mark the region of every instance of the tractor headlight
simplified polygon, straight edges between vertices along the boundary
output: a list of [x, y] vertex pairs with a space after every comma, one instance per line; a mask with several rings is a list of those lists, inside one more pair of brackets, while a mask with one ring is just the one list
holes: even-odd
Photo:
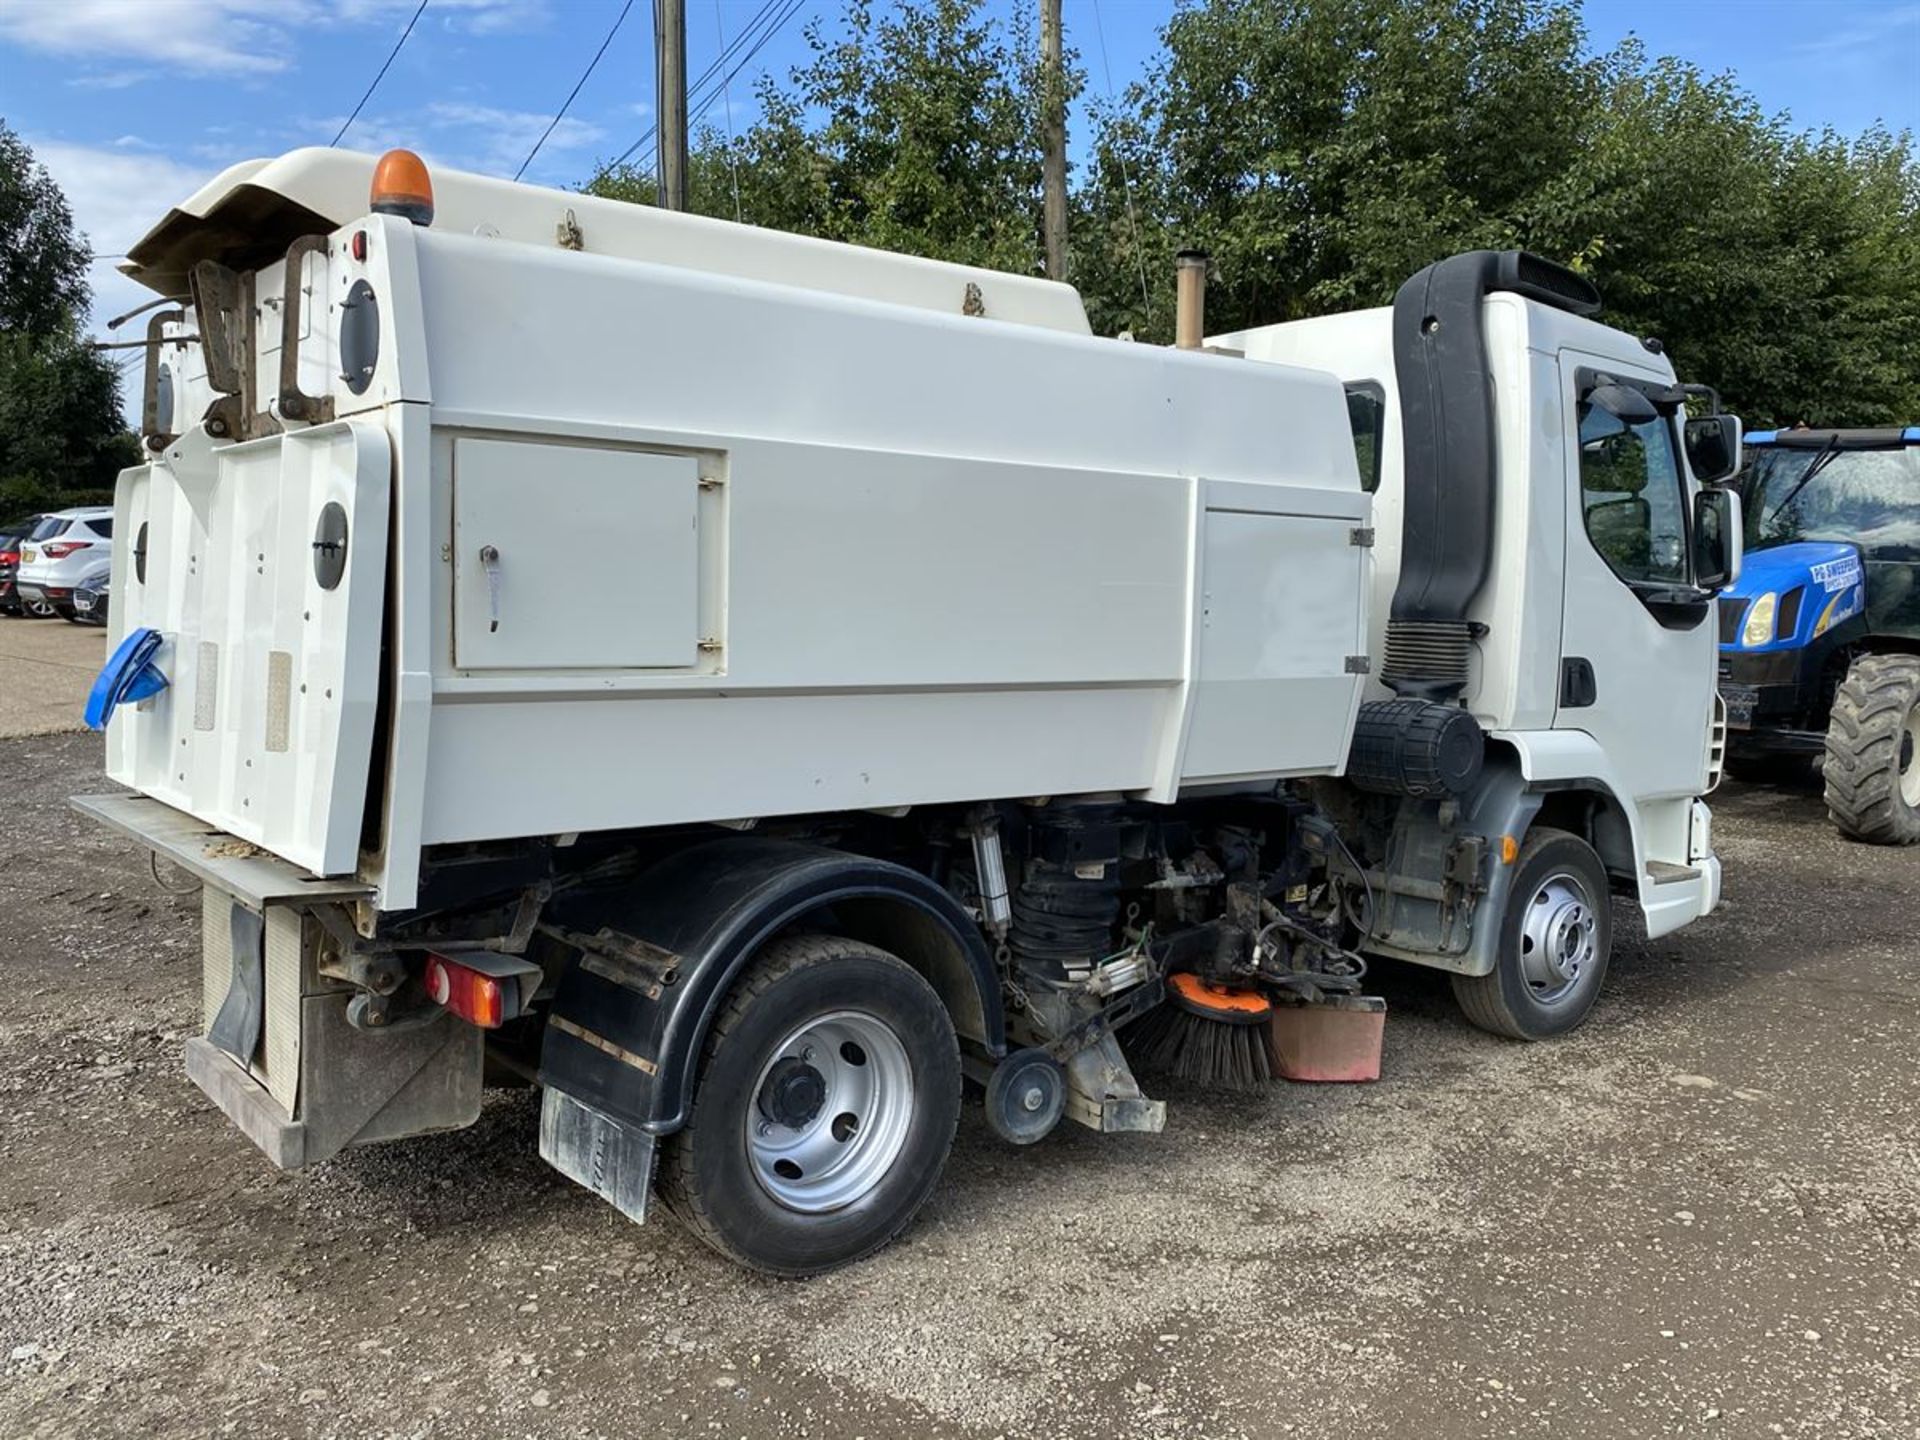
[[1747, 647], [1757, 647], [1769, 643], [1774, 637], [1778, 597], [1775, 592], [1766, 592], [1753, 602], [1748, 611], [1742, 630], [1742, 644]]

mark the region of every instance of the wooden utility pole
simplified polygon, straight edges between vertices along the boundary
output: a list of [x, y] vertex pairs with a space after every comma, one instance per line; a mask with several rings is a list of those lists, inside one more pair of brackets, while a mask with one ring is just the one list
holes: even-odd
[[1064, 281], [1067, 277], [1066, 123], [1061, 0], [1041, 0], [1042, 85], [1043, 161], [1043, 224], [1047, 278]]
[[663, 209], [686, 211], [688, 156], [685, 0], [654, 0], [656, 75], [658, 204]]

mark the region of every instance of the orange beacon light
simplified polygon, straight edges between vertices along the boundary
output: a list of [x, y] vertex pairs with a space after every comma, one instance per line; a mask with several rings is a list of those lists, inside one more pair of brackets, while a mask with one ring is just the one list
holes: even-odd
[[407, 149], [393, 149], [381, 156], [375, 168], [370, 189], [371, 211], [376, 213], [402, 216], [419, 226], [431, 226], [434, 213], [432, 185], [427, 168], [419, 156]]

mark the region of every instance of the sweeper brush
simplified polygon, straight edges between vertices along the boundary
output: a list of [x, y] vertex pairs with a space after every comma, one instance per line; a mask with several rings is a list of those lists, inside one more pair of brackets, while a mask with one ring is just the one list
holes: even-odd
[[1272, 1011], [1271, 1002], [1260, 992], [1210, 983], [1193, 974], [1183, 973], [1168, 977], [1167, 1002], [1139, 1021], [1127, 1034], [1127, 1047], [1141, 1068], [1205, 1084], [1237, 1089], [1252, 1089], [1273, 1078], [1267, 1030]]

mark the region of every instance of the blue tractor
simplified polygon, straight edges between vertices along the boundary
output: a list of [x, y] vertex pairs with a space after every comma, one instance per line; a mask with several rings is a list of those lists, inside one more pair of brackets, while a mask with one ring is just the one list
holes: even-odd
[[1920, 843], [1920, 427], [1889, 429], [1784, 430], [1750, 433], [1742, 478], [1746, 555], [1741, 580], [1720, 599], [1720, 686], [1729, 722], [1728, 767], [1741, 778], [1768, 778], [1820, 756], [1828, 813], [1843, 835], [1872, 844]]

